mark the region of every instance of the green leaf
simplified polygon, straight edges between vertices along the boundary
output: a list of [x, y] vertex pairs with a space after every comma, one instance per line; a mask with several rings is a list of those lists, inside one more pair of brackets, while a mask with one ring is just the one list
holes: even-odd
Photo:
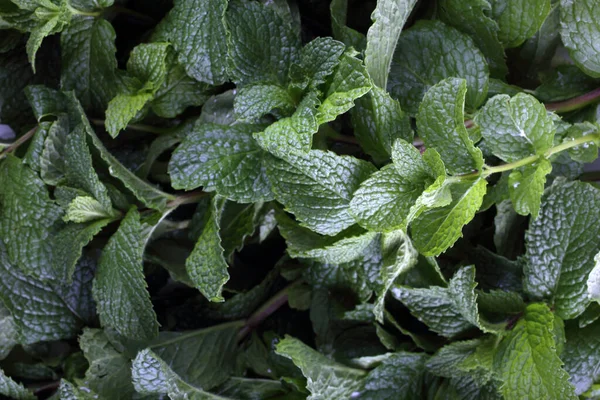
[[466, 2], [461, 0], [441, 0], [438, 4], [439, 18], [444, 22], [471, 36], [478, 47], [482, 52], [486, 58], [492, 75], [496, 77], [502, 78], [508, 73], [503, 47], [498, 37], [498, 24], [488, 16], [491, 9], [490, 1], [484, 0], [478, 0]]
[[229, 60], [229, 74], [232, 80], [239, 85], [243, 85], [251, 83], [273, 83], [286, 84], [288, 73], [291, 64], [297, 60], [300, 46], [300, 39], [292, 27], [272, 8], [256, 2], [248, 2], [234, 1], [229, 4], [226, 17], [229, 30], [227, 37]]
[[273, 112], [277, 115], [290, 115], [295, 109], [295, 102], [288, 90], [278, 85], [270, 84], [259, 84], [245, 87], [240, 89], [234, 100], [234, 105], [236, 117], [239, 121], [251, 122], [257, 122], [265, 115]]
[[106, 128], [113, 138], [119, 134], [119, 132], [127, 128], [127, 126], [145, 106], [149, 102], [154, 98], [152, 93], [141, 92], [143, 93], [127, 94], [119, 94], [110, 101], [106, 113]]
[[480, 207], [486, 191], [487, 182], [480, 178], [474, 181], [464, 181], [456, 183], [452, 183], [449, 189], [451, 194], [452, 202], [442, 207], [428, 209], [422, 212], [411, 224], [411, 236], [415, 245], [422, 255], [439, 255], [453, 245], [462, 235], [462, 227], [471, 221]]
[[355, 392], [360, 392], [366, 372], [362, 370], [350, 368], [329, 359], [315, 350], [309, 347], [297, 339], [288, 336], [279, 342], [276, 347], [276, 353], [284, 357], [291, 359], [307, 379], [307, 388], [312, 395], [307, 398], [310, 400], [351, 398]]
[[371, 371], [369, 373], [364, 380], [364, 387], [357, 398], [368, 400], [417, 400], [422, 399], [425, 373], [425, 363], [428, 357], [426, 354], [419, 354], [400, 351], [387, 358], [377, 367]]
[[9, 377], [0, 368], [0, 395], [6, 396], [11, 399], [18, 400], [34, 400], [38, 398], [32, 394], [33, 393], [24, 388], [23, 385], [16, 382]]
[[169, 165], [169, 173], [171, 177], [173, 187], [179, 189], [193, 189], [203, 185], [205, 191], [215, 191], [220, 195], [239, 202], [250, 202], [272, 199], [270, 184], [265, 172], [265, 163], [271, 159], [266, 152], [259, 147], [252, 136], [253, 132], [261, 131], [261, 127], [256, 125], [238, 124], [230, 126], [198, 122], [174, 152]]
[[[178, 0], [174, 2], [174, 7], [157, 28], [157, 32], [154, 35], [154, 40], [165, 40], [172, 44], [178, 53], [178, 60], [184, 67], [188, 75], [200, 81], [215, 85], [222, 84], [228, 80], [227, 67], [227, 33], [225, 23], [225, 14], [228, 2], [224, 0]], [[198, 30], [188, 29], [192, 26], [203, 27]]]
[[99, 396], [88, 389], [87, 391], [81, 390], [68, 381], [61, 379], [59, 388], [57, 392], [60, 399], [63, 400], [91, 400]]
[[322, 84], [326, 82], [327, 78], [332, 74], [339, 63], [345, 48], [344, 44], [328, 37], [318, 37], [307, 44], [301, 49], [298, 62], [291, 65], [290, 74], [291, 83], [292, 87], [316, 89]]
[[156, 341], [148, 347], [152, 352], [168, 365], [184, 381], [198, 388], [210, 390], [225, 382], [234, 372], [236, 360], [238, 354], [237, 335], [244, 322], [237, 321], [199, 330], [182, 333], [172, 332], [165, 333]]
[[52, 255], [51, 239], [61, 225], [62, 210], [50, 198], [47, 188], [38, 176], [18, 158], [10, 155], [0, 164], [0, 203], [2, 210], [0, 214], [0, 230], [11, 264], [18, 269], [26, 274], [45, 279], [53, 278], [53, 273], [51, 269]]
[[511, 98], [507, 95], [498, 95], [489, 100], [477, 115], [475, 120], [481, 129], [481, 133], [492, 153], [507, 162], [516, 161], [531, 155], [542, 154], [553, 146], [555, 129], [552, 119], [548, 114], [544, 106], [531, 95], [520, 93]]
[[78, 17], [73, 19], [61, 34], [61, 86], [63, 90], [73, 90], [85, 109], [91, 108], [101, 110], [105, 110], [108, 103], [117, 93], [120, 86], [117, 67], [115, 39], [116, 35], [111, 24], [103, 18], [83, 17]]
[[63, 0], [60, 6], [55, 5], [49, 1], [44, 3], [44, 5], [51, 5], [53, 9], [46, 9], [46, 7], [40, 7], [36, 10], [35, 15], [44, 15], [45, 19], [38, 19], [36, 27], [31, 32], [26, 47], [28, 58], [34, 72], [35, 74], [35, 57], [37, 52], [41, 46], [44, 38], [53, 34], [60, 32], [65, 26], [69, 24], [72, 15], [67, 10], [67, 2]]
[[511, 201], [516, 212], [521, 215], [526, 215], [531, 214], [534, 219], [538, 216], [541, 200], [545, 185], [546, 177], [552, 170], [552, 166], [550, 162], [544, 159], [540, 159], [537, 163], [528, 166], [513, 170], [510, 174], [508, 180], [508, 187]]
[[[419, 105], [426, 91], [438, 82], [449, 77], [464, 77], [467, 81], [467, 87], [466, 106], [468, 110], [473, 110], [483, 103], [486, 97], [488, 88], [488, 67], [484, 57], [476, 47], [472, 39], [456, 30], [438, 21], [425, 21], [421, 20], [402, 33], [395, 51], [389, 78], [388, 89], [391, 95], [399, 101], [403, 109], [413, 115], [417, 113]], [[423, 52], [422, 48], [427, 48], [429, 52]]]
[[355, 101], [355, 106], [352, 110], [352, 121], [355, 135], [362, 148], [378, 162], [382, 162], [390, 158], [393, 142], [399, 138], [410, 143], [413, 139], [413, 133], [408, 116], [403, 112], [397, 100], [391, 98], [385, 89], [374, 86], [370, 92]]
[[186, 261], [186, 269], [191, 280], [199, 291], [209, 300], [215, 302], [220, 302], [224, 301], [222, 294], [222, 288], [229, 279], [229, 275], [227, 271], [228, 267], [224, 254], [224, 250], [221, 243], [221, 238], [219, 233], [221, 216], [225, 202], [223, 198], [216, 196], [211, 200], [210, 211], [206, 213], [205, 217], [204, 227], [198, 239], [192, 252]]
[[76, 335], [80, 327], [80, 322], [72, 313], [64, 301], [49, 282], [39, 280], [24, 274], [10, 262], [5, 247], [0, 243], [0, 299], [13, 316], [15, 325], [19, 335], [19, 342], [23, 344], [31, 344], [36, 342], [71, 338]]
[[294, 258], [301, 258], [312, 259], [323, 263], [340, 264], [350, 262], [361, 257], [372, 242], [378, 239], [379, 235], [374, 232], [367, 232], [351, 228], [335, 236], [324, 237], [298, 225], [288, 217], [281, 212], [277, 217], [279, 232], [286, 240], [288, 254]]
[[503, 340], [499, 344], [494, 360], [495, 366], [503, 383], [501, 391], [506, 400], [527, 398], [546, 399], [577, 399], [572, 385], [568, 382], [569, 376], [561, 367], [562, 363], [556, 352], [556, 345], [553, 333], [555, 317], [545, 304], [535, 303], [528, 306], [523, 317]]
[[90, 389], [103, 398], [109, 398], [117, 400], [125, 400], [132, 399], [135, 392], [131, 380], [131, 361], [126, 355], [116, 349], [103, 330], [86, 328], [83, 332], [79, 339], [80, 346], [86, 359], [90, 365], [82, 381], [83, 390]]
[[586, 279], [594, 267], [594, 257], [600, 247], [600, 227], [594, 221], [600, 217], [600, 193], [597, 188], [583, 182], [573, 182], [555, 186], [551, 192], [543, 199], [539, 217], [531, 221], [525, 237], [527, 246], [526, 263], [524, 267], [524, 289], [533, 299], [548, 299], [553, 302], [556, 314], [564, 319], [571, 319], [582, 313], [590, 301], [587, 294]]
[[18, 344], [18, 333], [16, 325], [13, 317], [8, 310], [0, 300], [0, 360], [5, 359], [10, 353], [14, 346]]
[[596, 52], [595, 40], [600, 33], [600, 27], [597, 22], [600, 11], [593, 0], [560, 0], [561, 12], [560, 16], [561, 24], [561, 37], [564, 44], [567, 48], [573, 61], [587, 74], [594, 77], [600, 77], [600, 55]]
[[45, 183], [51, 185], [57, 185], [63, 181], [66, 167], [64, 154], [65, 154], [66, 139], [69, 133], [69, 122], [67, 116], [61, 115], [49, 128], [40, 156], [40, 175]]
[[[598, 157], [598, 144], [594, 141], [591, 140], [578, 146], [570, 148], [568, 151], [570, 157], [575, 161], [589, 163], [594, 162]], [[597, 125], [588, 122], [586, 123], [577, 123], [570, 127], [563, 138], [563, 142], [567, 142], [589, 135], [597, 133], [599, 129]]]
[[372, 85], [367, 71], [362, 61], [354, 57], [352, 52], [347, 52], [342, 55], [325, 93], [325, 98], [319, 106], [317, 112], [317, 124], [321, 124], [335, 120], [337, 116], [346, 112], [354, 106], [354, 100], [363, 96], [371, 90]]
[[380, 273], [380, 279], [382, 283], [376, 291], [377, 297], [374, 305], [373, 312], [380, 323], [384, 323], [384, 309], [385, 296], [400, 275], [407, 272], [417, 264], [418, 254], [406, 232], [399, 230], [382, 235], [382, 245], [383, 261]]
[[551, 7], [551, 0], [490, 0], [491, 7], [491, 15], [497, 22], [499, 27], [498, 36], [501, 42], [508, 48], [516, 47], [520, 45], [527, 39], [535, 34], [542, 25], [550, 11]]
[[561, 358], [564, 362], [564, 368], [569, 375], [571, 384], [575, 387], [575, 394], [580, 396], [591, 388], [593, 383], [597, 381], [599, 373], [597, 367], [600, 363], [599, 351], [600, 349], [600, 322], [596, 322], [583, 328], [576, 325], [567, 326], [566, 333], [566, 342], [564, 350], [561, 355]]
[[467, 81], [463, 79], [449, 78], [437, 84], [427, 91], [420, 106], [417, 116], [417, 125], [419, 134], [423, 139], [426, 147], [433, 148], [438, 151], [448, 171], [452, 174], [466, 173], [481, 169], [483, 165], [483, 157], [480, 149], [475, 147], [464, 125], [464, 112], [465, 98], [467, 91]]
[[152, 340], [158, 333], [158, 324], [146, 286], [143, 273], [143, 263], [144, 241], [139, 214], [133, 207], [124, 218], [118, 230], [109, 240], [101, 256], [93, 287], [94, 297], [97, 303], [98, 313], [103, 326], [108, 326], [114, 329], [120, 334], [128, 338], [142, 340]]
[[486, 332], [495, 331], [494, 327], [480, 319], [477, 304], [477, 296], [474, 290], [475, 286], [475, 270], [473, 266], [468, 266], [460, 269], [449, 282], [448, 288], [434, 286], [426, 289], [395, 286], [391, 292], [393, 296], [406, 305], [414, 316], [423, 322], [433, 331], [445, 337], [453, 337], [475, 326]]
[[116, 216], [113, 210], [106, 210], [98, 201], [91, 197], [87, 196], [78, 196], [70, 203], [66, 215], [62, 218], [67, 222], [83, 223], [101, 219], [111, 219]]
[[318, 150], [312, 150], [306, 153], [295, 151], [288, 153], [285, 160], [273, 159], [267, 163], [267, 174], [272, 184], [272, 189], [276, 199], [280, 202], [301, 221], [302, 225], [318, 233], [326, 235], [335, 235], [353, 224], [354, 220], [349, 212], [349, 206], [353, 194], [363, 180], [373, 172], [374, 168], [371, 164], [355, 158]]
[[379, 0], [377, 5], [371, 16], [373, 23], [367, 34], [367, 42], [365, 54], [365, 64], [374, 84], [381, 88], [387, 88], [387, 80], [395, 48], [401, 32], [410, 14], [416, 3], [416, 0]]

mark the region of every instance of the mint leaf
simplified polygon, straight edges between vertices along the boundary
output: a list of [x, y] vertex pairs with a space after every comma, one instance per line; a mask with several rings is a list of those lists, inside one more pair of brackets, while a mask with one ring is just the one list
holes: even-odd
[[[228, 80], [227, 65], [227, 33], [225, 23], [225, 13], [227, 6], [227, 1], [221, 0], [200, 1], [196, 0], [178, 0], [174, 2], [174, 7], [157, 28], [154, 39], [169, 41], [178, 52], [178, 60], [184, 67], [188, 75], [200, 81], [215, 85], [224, 83]], [[198, 30], [188, 29], [193, 26], [203, 27]]]
[[499, 30], [498, 35], [501, 42], [508, 48], [516, 47], [520, 45], [528, 38], [534, 35], [542, 25], [550, 11], [551, 7], [551, 0], [494, 0], [489, 3], [492, 5], [491, 14], [494, 19], [498, 22]]
[[600, 362], [598, 350], [600, 345], [599, 336], [600, 323], [596, 322], [584, 328], [568, 326], [566, 330], [566, 343], [561, 358], [564, 362], [564, 368], [569, 375], [571, 384], [575, 387], [575, 394], [579, 396], [589, 390], [598, 377], [597, 367]]
[[347, 18], [348, 0], [333, 0], [330, 4], [331, 22], [331, 26], [334, 38], [343, 42], [346, 46], [350, 46], [356, 49], [364, 49], [366, 39], [364, 35], [354, 29], [347, 26]]
[[66, 167], [63, 155], [65, 151], [66, 138], [69, 133], [69, 122], [67, 116], [61, 115], [50, 127], [47, 135], [44, 141], [43, 148], [40, 157], [40, 175], [46, 184], [55, 185], [59, 184], [63, 180]]
[[582, 70], [589, 75], [595, 77], [600, 77], [600, 60], [594, 46], [594, 39], [598, 36], [599, 28], [595, 17], [598, 11], [595, 7], [595, 2], [588, 0], [577, 1], [571, 0], [562, 0], [560, 17], [561, 21], [561, 29], [560, 33], [563, 42], [569, 51], [571, 57]]
[[518, 160], [534, 154], [541, 154], [553, 146], [555, 128], [553, 122], [543, 105], [530, 95], [520, 93], [511, 98], [507, 95], [498, 95], [489, 100], [476, 117], [476, 122], [481, 128], [481, 133], [492, 153], [505, 161], [510, 162]]
[[287, 337], [277, 344], [276, 349], [276, 353], [284, 357], [291, 359], [307, 379], [307, 388], [311, 394], [310, 399], [322, 399], [351, 398], [355, 392], [359, 393], [362, 386], [362, 381], [366, 374], [364, 371], [344, 366], [329, 359], [295, 338]]
[[79, 338], [79, 342], [84, 355], [90, 365], [82, 381], [82, 390], [89, 389], [103, 397], [112, 398], [119, 400], [131, 399], [135, 393], [131, 380], [131, 361], [123, 352], [117, 350], [103, 330], [86, 328], [83, 333]]
[[106, 112], [105, 127], [112, 137], [116, 137], [120, 131], [126, 128], [129, 122], [133, 120], [149, 101], [153, 99], [155, 94], [166, 80], [168, 67], [167, 62], [169, 43], [151, 43], [138, 45], [132, 51], [127, 66], [128, 73], [132, 76], [133, 87], [128, 87], [126, 93], [120, 93], [109, 102]]
[[381, 88], [387, 88], [387, 80], [395, 48], [399, 37], [404, 25], [416, 3], [416, 0], [386, 0], [384, 1], [378, 1], [375, 9], [371, 17], [373, 24], [369, 29], [367, 36], [367, 43], [365, 53], [365, 64], [374, 84]]
[[593, 301], [600, 303], [600, 252], [594, 258], [595, 263], [594, 267], [590, 273], [587, 280], [587, 289], [588, 297]]
[[416, 148], [410, 144], [398, 139], [394, 144], [393, 151], [394, 165], [388, 165], [363, 182], [354, 195], [350, 205], [350, 211], [360, 225], [370, 230], [383, 231], [389, 231], [406, 226], [406, 219], [412, 206], [422, 194], [428, 183], [432, 181], [432, 172]]
[[481, 205], [486, 191], [487, 182], [480, 178], [476, 180], [452, 183], [449, 189], [452, 201], [444, 206], [425, 210], [411, 223], [411, 236], [415, 245], [421, 254], [428, 255], [438, 255], [445, 251], [455, 243], [462, 234], [462, 227], [470, 222]]
[[10, 353], [14, 346], [18, 344], [18, 334], [14, 319], [8, 310], [0, 300], [0, 360], [5, 359]]
[[478, 327], [487, 333], [496, 329], [480, 319], [477, 304], [477, 296], [474, 290], [475, 286], [475, 270], [472, 265], [459, 270], [449, 282], [448, 288], [444, 288], [435, 286], [425, 289], [397, 286], [391, 289], [393, 296], [406, 305], [414, 316], [423, 322], [433, 331], [447, 337], [452, 337], [457, 335], [473, 326]]
[[288, 90], [278, 85], [268, 84], [258, 85], [253, 85], [242, 88], [235, 97], [234, 105], [236, 116], [239, 121], [251, 122], [257, 122], [265, 115], [273, 112], [277, 115], [289, 115], [295, 110], [295, 102]]
[[497, 23], [489, 17], [489, 11], [491, 11], [491, 4], [486, 0], [479, 0], [469, 3], [459, 0], [442, 0], [439, 4], [439, 17], [442, 21], [471, 36], [475, 43], [487, 59], [492, 76], [499, 77], [503, 77], [507, 74], [508, 70], [506, 65], [503, 47], [498, 37], [499, 28]]
[[144, 243], [139, 213], [135, 209], [131, 209], [122, 221], [118, 231], [110, 238], [101, 256], [93, 288], [94, 295], [102, 324], [113, 328], [120, 334], [131, 339], [150, 340], [158, 334], [158, 324], [146, 286], [143, 274], [143, 259]]
[[291, 152], [287, 155], [285, 160], [273, 159], [267, 163], [267, 175], [272, 183], [272, 189], [276, 199], [282, 203], [305, 226], [318, 233], [326, 235], [335, 235], [355, 223], [349, 212], [349, 206], [354, 192], [360, 184], [374, 169], [371, 164], [348, 156], [339, 156], [333, 153], [317, 150], [312, 150], [308, 153], [298, 152]]
[[73, 19], [61, 34], [61, 85], [64, 90], [74, 90], [85, 109], [91, 108], [104, 110], [109, 102], [117, 93], [119, 86], [119, 78], [117, 73], [116, 48], [114, 43], [116, 36], [111, 24], [102, 18], [84, 17], [78, 17]]
[[[528, 306], [523, 317], [505, 338], [500, 343], [493, 361], [503, 383], [501, 391], [505, 399], [520, 399], [526, 396], [533, 398], [564, 399], [577, 399], [573, 386], [568, 382], [569, 376], [561, 367], [562, 363], [556, 352], [556, 345], [553, 333], [554, 321], [554, 316], [546, 305], [538, 303], [533, 303]], [[515, 358], [523, 368], [513, 368]]]
[[0, 244], [0, 299], [13, 316], [15, 325], [19, 336], [19, 342], [23, 344], [31, 344], [37, 342], [73, 338], [80, 328], [80, 322], [72, 313], [60, 296], [49, 283], [24, 274], [9, 261], [5, 247]]
[[311, 89], [315, 89], [325, 82], [340, 62], [340, 58], [344, 52], [345, 48], [344, 44], [328, 37], [320, 37], [313, 40], [307, 44], [301, 49], [298, 61], [291, 65], [290, 72], [291, 86], [303, 89], [307, 87]]
[[382, 235], [382, 245], [383, 261], [380, 273], [380, 279], [382, 283], [378, 288], [376, 292], [377, 296], [373, 310], [377, 320], [382, 323], [384, 319], [384, 308], [385, 296], [400, 275], [407, 272], [417, 264], [418, 257], [418, 253], [412, 244], [408, 236], [405, 232], [400, 230]]
[[51, 239], [61, 225], [61, 219], [63, 212], [50, 197], [47, 188], [38, 176], [18, 158], [10, 155], [0, 164], [0, 181], [3, 189], [0, 193], [0, 203], [2, 210], [0, 217], [0, 227], [4, 244], [11, 263], [18, 269], [26, 274], [45, 279], [52, 278], [53, 274], [51, 269], [52, 253]]
[[208, 191], [215, 191], [220, 195], [239, 202], [251, 202], [261, 200], [270, 200], [272, 196], [269, 181], [265, 172], [266, 164], [270, 158], [267, 153], [258, 146], [252, 136], [253, 132], [261, 131], [261, 127], [256, 125], [238, 124], [229, 126], [198, 122], [174, 152], [169, 165], [169, 173], [173, 181], [173, 187], [180, 189], [192, 189], [202, 186]]
[[390, 158], [393, 143], [397, 139], [401, 139], [410, 143], [413, 138], [413, 134], [408, 116], [403, 112], [398, 101], [392, 99], [384, 89], [374, 86], [369, 93], [355, 101], [356, 106], [352, 110], [352, 121], [354, 128], [354, 133], [362, 148], [378, 162], [382, 162]]
[[232, 80], [238, 84], [261, 83], [278, 83], [283, 84], [287, 81], [287, 77], [290, 66], [297, 59], [300, 46], [299, 38], [292, 27], [273, 8], [254, 2], [248, 2], [234, 1], [229, 4], [226, 17], [229, 32], [227, 38], [229, 61], [229, 74]]
[[511, 201], [516, 212], [521, 215], [526, 215], [531, 214], [533, 218], [537, 218], [544, 189], [547, 175], [551, 172], [552, 166], [549, 161], [541, 158], [538, 162], [529, 166], [513, 170], [510, 174], [508, 180], [508, 187]]
[[196, 287], [208, 300], [221, 303], [224, 299], [221, 294], [223, 285], [229, 280], [228, 266], [224, 256], [224, 249], [222, 248], [221, 239], [219, 232], [220, 228], [219, 224], [224, 205], [224, 199], [216, 196], [212, 199], [209, 210], [205, 216], [204, 227], [192, 252], [186, 261], [186, 269], [191, 280]]
[[420, 106], [417, 116], [417, 125], [419, 133], [426, 146], [437, 150], [445, 164], [448, 171], [452, 174], [468, 173], [474, 170], [479, 170], [483, 165], [483, 157], [480, 149], [475, 147], [464, 125], [464, 107], [467, 88], [467, 81], [462, 79], [449, 78], [437, 84], [427, 91]]
[[357, 397], [361, 399], [378, 400], [385, 399], [416, 400], [422, 398], [422, 392], [425, 376], [425, 363], [428, 357], [426, 354], [411, 353], [403, 351], [395, 353], [385, 360], [368, 374], [364, 380], [364, 388]]
[[111, 210], [107, 212], [103, 206], [103, 205], [93, 198], [88, 196], [78, 196], [70, 203], [66, 215], [62, 218], [67, 222], [83, 223], [101, 219], [111, 219], [116, 216]]
[[7, 398], [18, 400], [35, 400], [36, 398], [33, 393], [27, 390], [20, 384], [16, 382], [9, 377], [0, 368], [0, 395], [7, 396]]
[[[388, 86], [391, 96], [399, 100], [403, 110], [408, 111], [412, 116], [416, 114], [422, 98], [427, 90], [438, 82], [449, 77], [464, 77], [467, 81], [466, 108], [471, 111], [482, 104], [486, 97], [488, 88], [488, 66], [483, 56], [471, 38], [448, 26], [438, 21], [419, 21], [401, 35], [393, 57]], [[423, 47], [430, 50], [426, 53], [422, 52]]]
[[574, 182], [562, 185], [558, 185], [543, 199], [539, 217], [531, 221], [526, 236], [527, 253], [526, 257], [528, 261], [524, 267], [524, 289], [534, 299], [548, 299], [553, 302], [557, 315], [565, 319], [571, 319], [582, 313], [589, 302], [585, 282], [594, 265], [594, 258], [600, 245], [596, 226], [593, 222], [596, 215], [600, 216], [598, 189], [582, 182]]

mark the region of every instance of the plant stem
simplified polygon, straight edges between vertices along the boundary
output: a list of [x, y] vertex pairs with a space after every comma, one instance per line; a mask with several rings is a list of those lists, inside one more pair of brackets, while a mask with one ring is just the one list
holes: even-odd
[[458, 181], [474, 179], [480, 177], [485, 178], [492, 174], [507, 171], [534, 163], [542, 157], [544, 158], [548, 158], [555, 154], [591, 141], [598, 142], [600, 141], [600, 133], [583, 136], [560, 144], [547, 150], [542, 156], [538, 155], [530, 156], [517, 161], [497, 166], [485, 166], [481, 171], [477, 171], [467, 174], [450, 177], [449, 180], [454, 181]]
[[36, 126], [17, 139], [16, 141], [6, 148], [1, 152], [0, 153], [0, 159], [1, 159], [5, 158], [8, 154], [14, 151], [27, 141], [34, 135], [38, 128], [37, 126]]
[[196, 191], [183, 194], [168, 202], [167, 205], [168, 208], [175, 208], [187, 204], [192, 204], [197, 202], [204, 197], [209, 195], [205, 192], [201, 191]]
[[[169, 133], [171, 130], [171, 128], [163, 128], [140, 124], [129, 124], [126, 129], [130, 129], [132, 130], [151, 133], [160, 135], [161, 134]], [[98, 126], [105, 126], [105, 121], [100, 119], [89, 119], [92, 123]]]
[[559, 113], [567, 112], [579, 109], [584, 107], [600, 99], [600, 88], [597, 89], [577, 97], [564, 101], [546, 104], [546, 110], [553, 111]]
[[287, 303], [289, 290], [296, 285], [300, 284], [303, 280], [298, 280], [289, 285], [277, 293], [265, 303], [248, 318], [244, 326], [240, 330], [237, 337], [239, 343], [247, 334], [248, 334], [262, 323], [267, 318], [285, 304]]
[[102, 15], [103, 11], [95, 11], [91, 12], [79, 10], [69, 5], [67, 5], [68, 10], [72, 13], [76, 15], [98, 17]]

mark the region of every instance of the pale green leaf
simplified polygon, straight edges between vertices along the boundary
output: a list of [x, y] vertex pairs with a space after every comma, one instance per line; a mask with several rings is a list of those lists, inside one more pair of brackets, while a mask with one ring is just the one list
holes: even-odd
[[447, 78], [434, 86], [426, 92], [417, 115], [417, 125], [419, 134], [422, 138], [426, 147], [435, 149], [440, 155], [448, 171], [452, 174], [468, 173], [480, 169], [483, 165], [483, 157], [480, 149], [475, 147], [465, 127], [464, 122], [465, 118], [464, 113], [465, 97], [467, 92], [467, 80], [455, 78]]
[[552, 166], [550, 162], [544, 159], [540, 159], [537, 163], [528, 166], [513, 170], [510, 174], [508, 180], [508, 186], [510, 198], [516, 212], [521, 215], [526, 215], [531, 214], [533, 218], [537, 218], [546, 181], [546, 176], [552, 171]]
[[62, 218], [67, 222], [83, 223], [101, 219], [113, 219], [116, 215], [113, 210], [106, 210], [103, 205], [93, 198], [88, 196], [78, 196], [70, 203], [66, 215]]
[[422, 255], [439, 255], [453, 245], [462, 235], [462, 227], [471, 221], [480, 207], [487, 188], [487, 183], [484, 178], [476, 180], [452, 183], [449, 189], [452, 201], [444, 206], [425, 210], [411, 223], [411, 236], [415, 245]]
[[557, 400], [572, 399], [577, 399], [573, 386], [568, 382], [569, 376], [566, 371], [562, 369], [562, 362], [556, 352], [556, 345], [553, 333], [554, 325], [554, 316], [546, 304], [534, 303], [528, 306], [523, 316], [509, 334], [505, 336], [499, 345], [494, 359], [494, 363], [502, 381], [501, 392], [506, 400], [520, 400], [524, 398]]
[[476, 117], [475, 121], [480, 126], [482, 135], [486, 144], [491, 150], [493, 154], [505, 161], [510, 162], [519, 160], [528, 156], [543, 153], [553, 146], [555, 128], [551, 117], [547, 112], [544, 106], [531, 95], [520, 93], [511, 98], [507, 95], [498, 95], [489, 100]]

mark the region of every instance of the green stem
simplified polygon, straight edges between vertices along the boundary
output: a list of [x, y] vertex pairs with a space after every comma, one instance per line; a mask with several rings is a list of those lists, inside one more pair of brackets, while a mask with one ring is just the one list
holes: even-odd
[[597, 89], [577, 97], [563, 101], [559, 102], [551, 103], [545, 105], [547, 110], [552, 111], [559, 113], [563, 113], [576, 110], [584, 107], [600, 99], [600, 88]]
[[[151, 133], [160, 135], [161, 134], [169, 133], [173, 128], [163, 128], [140, 124], [127, 124], [127, 129], [143, 132]], [[105, 121], [100, 119], [89, 119], [92, 123], [99, 126], [105, 126]]]
[[167, 208], [175, 208], [187, 204], [192, 204], [197, 202], [204, 197], [209, 195], [208, 193], [201, 191], [195, 191], [178, 196], [173, 200], [167, 203]]
[[94, 17], [98, 17], [102, 15], [103, 11], [96, 11], [92, 12], [84, 11], [76, 9], [69, 5], [67, 5], [67, 9], [72, 13], [76, 15], [89, 16]]
[[542, 157], [547, 159], [553, 155], [563, 151], [592, 141], [596, 142], [600, 141], [600, 133], [583, 136], [560, 144], [547, 150], [542, 156], [538, 155], [530, 156], [517, 161], [497, 166], [485, 166], [481, 171], [477, 171], [467, 174], [450, 177], [449, 180], [454, 181], [458, 181], [475, 179], [480, 177], [485, 178], [490, 175], [507, 171], [534, 163]]

